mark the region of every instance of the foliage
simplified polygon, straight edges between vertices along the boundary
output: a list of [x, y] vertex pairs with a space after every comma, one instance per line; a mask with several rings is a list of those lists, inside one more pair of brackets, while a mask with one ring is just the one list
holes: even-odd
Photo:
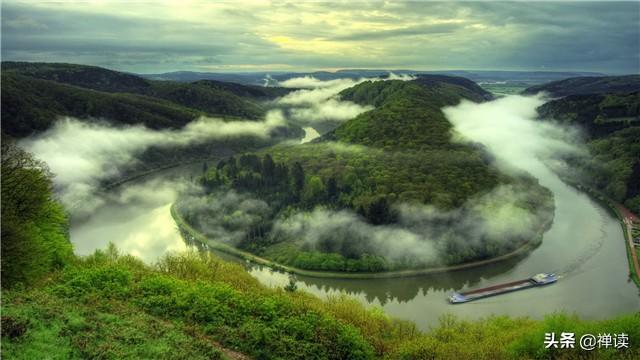
[[[86, 258], [58, 274], [55, 279], [36, 290], [8, 293], [9, 305], [6, 314], [25, 330], [10, 330], [4, 333], [19, 333], [13, 338], [3, 338], [3, 343], [8, 342], [9, 352], [27, 348], [37, 350], [43, 342], [70, 357], [90, 357], [119, 358], [123, 356], [148, 358], [160, 351], [169, 351], [174, 354], [165, 358], [186, 358], [190, 355], [201, 357], [217, 355], [213, 344], [220, 342], [225, 347], [236, 349], [256, 359], [365, 359], [373, 357], [373, 350], [355, 327], [340, 321], [326, 311], [308, 306], [299, 299], [308, 295], [292, 295], [282, 290], [269, 290], [260, 286], [239, 266], [226, 263], [216, 258], [189, 253], [166, 257], [154, 267], [145, 266], [130, 257], [118, 255], [117, 251], [109, 250]], [[180, 345], [192, 337], [197, 341], [190, 345], [171, 350], [173, 344]], [[54, 310], [56, 315], [41, 315], [37, 312]], [[232, 280], [225, 283], [219, 279]], [[56, 332], [62, 339], [55, 338]]]
[[545, 92], [554, 97], [560, 97], [572, 95], [587, 94], [603, 94], [607, 93], [611, 94], [636, 92], [640, 90], [640, 75], [625, 75], [623, 76], [600, 76], [574, 77], [533, 86], [524, 90], [523, 94], [535, 94], [541, 92]]
[[[120, 255], [114, 246], [79, 260], [75, 265], [53, 274], [39, 288], [3, 290], [2, 357], [22, 359], [39, 358], [67, 359], [84, 358], [174, 358], [178, 359], [223, 358], [221, 351], [231, 348], [257, 359], [354, 359], [363, 358], [408, 359], [529, 359], [561, 357], [566, 359], [583, 358], [586, 353], [575, 350], [544, 350], [544, 332], [573, 332], [577, 334], [626, 333], [631, 340], [640, 337], [640, 315], [636, 314], [600, 321], [586, 321], [564, 314], [551, 315], [540, 321], [527, 318], [491, 317], [467, 322], [446, 314], [429, 332], [419, 332], [413, 323], [391, 318], [378, 308], [366, 308], [354, 298], [339, 296], [321, 300], [301, 291], [288, 292], [263, 287], [239, 265], [228, 263], [210, 254], [185, 253], [167, 256], [153, 266], [144, 265], [134, 257]], [[637, 358], [639, 349], [633, 346], [628, 350], [601, 349], [588, 353], [594, 358]]]
[[3, 308], [3, 357], [14, 359], [85, 359], [89, 358], [112, 359], [132, 358], [145, 359], [224, 359], [223, 355], [214, 344], [192, 327], [173, 321], [168, 321], [145, 313], [123, 301], [70, 302], [48, 291], [37, 290], [21, 293], [7, 293], [2, 296], [10, 305]]
[[91, 66], [68, 64], [2, 62], [2, 110], [3, 116], [2, 129], [8, 135], [20, 137], [48, 129], [58, 116], [73, 116], [81, 118], [100, 118], [124, 124], [143, 124], [152, 129], [177, 128], [202, 115], [256, 119], [262, 116], [266, 109], [262, 101], [286, 94], [287, 89], [250, 86], [206, 80], [189, 83], [149, 80], [133, 75]]
[[50, 174], [44, 163], [36, 160], [7, 139], [2, 140], [2, 226], [1, 230], [2, 268], [1, 273], [2, 287], [7, 288], [19, 284], [32, 285], [50, 271], [63, 266], [69, 262], [73, 256], [72, 247], [68, 239], [68, 219], [62, 207], [54, 198]]
[[[553, 119], [562, 124], [577, 125], [583, 129], [590, 154], [589, 158], [579, 157], [569, 158], [569, 163], [581, 173], [581, 177], [587, 184], [596, 188], [627, 207], [636, 213], [640, 212], [639, 198], [640, 194], [640, 132], [640, 93], [636, 92], [624, 94], [616, 94], [612, 93], [568, 96], [564, 98], [548, 102], [538, 109], [541, 117]], [[640, 86], [636, 79], [636, 86]]]

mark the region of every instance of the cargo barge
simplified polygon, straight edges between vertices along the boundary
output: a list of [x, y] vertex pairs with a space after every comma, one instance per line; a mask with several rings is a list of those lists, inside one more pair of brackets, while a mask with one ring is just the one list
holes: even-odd
[[558, 279], [556, 275], [552, 273], [541, 273], [531, 277], [531, 278], [492, 286], [460, 293], [455, 292], [449, 296], [449, 302], [454, 304], [467, 302], [483, 298], [534, 287], [542, 286], [554, 283]]

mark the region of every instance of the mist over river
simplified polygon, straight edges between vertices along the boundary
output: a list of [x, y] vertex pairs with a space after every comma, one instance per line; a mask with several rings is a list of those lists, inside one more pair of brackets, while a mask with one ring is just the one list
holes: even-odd
[[[369, 305], [380, 306], [392, 316], [413, 321], [423, 330], [435, 324], [441, 315], [449, 312], [467, 320], [492, 315], [529, 316], [537, 318], [561, 310], [590, 319], [608, 318], [618, 314], [640, 311], [640, 299], [637, 287], [630, 281], [622, 229], [617, 219], [583, 193], [565, 184], [541, 162], [532, 160], [523, 162], [522, 167], [553, 192], [555, 200], [555, 216], [552, 226], [544, 235], [542, 244], [527, 254], [498, 263], [450, 273], [405, 278], [358, 280], [297, 277], [298, 288], [323, 297], [345, 293]], [[170, 205], [177, 198], [181, 183], [188, 182], [203, 171], [201, 163], [160, 171], [110, 190], [103, 198], [105, 202], [88, 217], [72, 220], [71, 239], [78, 254], [88, 254], [112, 241], [123, 251], [140, 257], [149, 263], [168, 252], [185, 250], [187, 246], [179, 234], [169, 212]], [[537, 148], [548, 149], [551, 144], [528, 143], [529, 148], [512, 148], [519, 139], [510, 132], [509, 119], [519, 116], [528, 117], [536, 105], [535, 101], [512, 98], [511, 103], [465, 104], [445, 111], [462, 135], [482, 143], [492, 151], [492, 141], [503, 141], [509, 156], [500, 160], [506, 168], [515, 166], [510, 160], [520, 161], [517, 156], [534, 152]], [[527, 278], [539, 272], [555, 272], [561, 276], [557, 284], [508, 294], [459, 305], [450, 305], [446, 300], [450, 292]], [[514, 106], [504, 111], [505, 118], [495, 117], [493, 121], [506, 124], [500, 136], [515, 137], [511, 140], [484, 138], [478, 129], [470, 129], [455, 119], [455, 108], [479, 116], [496, 113], [500, 106]], [[288, 276], [263, 267], [248, 265], [248, 271], [267, 286], [285, 286], [289, 281]], [[528, 123], [518, 123], [529, 137], [536, 135], [526, 130]], [[482, 121], [472, 116], [470, 121]]]

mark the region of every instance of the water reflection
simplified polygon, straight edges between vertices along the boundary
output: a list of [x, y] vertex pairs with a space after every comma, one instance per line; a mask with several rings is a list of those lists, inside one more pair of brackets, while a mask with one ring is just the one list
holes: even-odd
[[71, 238], [77, 253], [81, 255], [91, 254], [97, 249], [104, 249], [109, 242], [113, 242], [121, 251], [138, 257], [149, 264], [168, 252], [184, 251], [188, 247], [182, 240], [172, 219], [169, 210], [171, 203], [158, 206], [140, 207], [132, 210], [126, 204], [121, 206], [113, 205], [104, 207], [99, 210], [87, 221], [80, 225], [71, 228]]
[[104, 194], [98, 194], [103, 205], [99, 207], [88, 217], [72, 217], [70, 236], [77, 255], [89, 255], [97, 249], [103, 249], [112, 241], [121, 251], [138, 257], [150, 264], [168, 252], [184, 251], [188, 248], [181, 236], [170, 214], [170, 206], [176, 199], [180, 190], [189, 184], [194, 174], [201, 170], [203, 164], [192, 164], [178, 168], [164, 170], [138, 180], [127, 183]]

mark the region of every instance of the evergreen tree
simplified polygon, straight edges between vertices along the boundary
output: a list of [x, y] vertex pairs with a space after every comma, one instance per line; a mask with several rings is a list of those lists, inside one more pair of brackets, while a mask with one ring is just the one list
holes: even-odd
[[272, 158], [269, 154], [266, 154], [263, 159], [262, 164], [262, 173], [265, 184], [270, 185], [274, 184], [276, 182], [275, 179], [275, 164]]
[[292, 184], [293, 188], [293, 192], [296, 196], [300, 195], [304, 186], [304, 182], [305, 178], [304, 171], [301, 164], [299, 162], [295, 162], [291, 170]]
[[327, 182], [326, 191], [327, 189], [327, 200], [332, 201], [336, 199], [338, 195], [338, 189], [337, 182], [335, 178], [336, 177], [330, 177]]

